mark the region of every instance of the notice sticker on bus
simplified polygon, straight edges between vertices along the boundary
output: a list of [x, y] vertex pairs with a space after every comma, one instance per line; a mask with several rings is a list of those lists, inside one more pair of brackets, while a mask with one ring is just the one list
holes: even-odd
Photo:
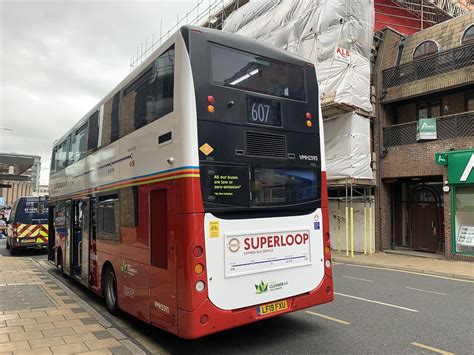
[[218, 238], [220, 234], [220, 230], [219, 221], [210, 221], [209, 224], [209, 232], [210, 238]]

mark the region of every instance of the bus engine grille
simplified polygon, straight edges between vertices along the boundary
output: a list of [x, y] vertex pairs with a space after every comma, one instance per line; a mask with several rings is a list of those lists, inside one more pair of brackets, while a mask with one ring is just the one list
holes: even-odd
[[286, 136], [282, 135], [278, 135], [262, 133], [250, 132], [245, 132], [245, 153], [247, 156], [266, 157], [286, 159], [287, 157], [287, 151]]

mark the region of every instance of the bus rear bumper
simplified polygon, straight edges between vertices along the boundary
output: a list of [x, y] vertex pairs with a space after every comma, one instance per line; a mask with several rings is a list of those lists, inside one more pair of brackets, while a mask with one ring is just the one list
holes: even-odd
[[192, 339], [251, 323], [279, 315], [288, 313], [330, 302], [334, 299], [333, 288], [333, 283], [331, 277], [325, 276], [320, 285], [314, 290], [304, 294], [286, 298], [288, 308], [284, 310], [262, 316], [258, 315], [258, 309], [259, 305], [233, 310], [222, 310], [213, 305], [211, 301], [207, 299], [193, 311], [189, 312], [178, 309], [178, 335], [183, 338]]

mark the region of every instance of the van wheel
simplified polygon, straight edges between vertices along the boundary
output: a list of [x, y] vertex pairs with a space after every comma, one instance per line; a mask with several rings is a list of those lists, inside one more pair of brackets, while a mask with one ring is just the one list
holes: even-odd
[[114, 272], [112, 267], [109, 266], [105, 268], [102, 280], [103, 280], [102, 284], [103, 292], [105, 300], [106, 307], [111, 314], [115, 315], [119, 314], [118, 302], [117, 297], [117, 280]]

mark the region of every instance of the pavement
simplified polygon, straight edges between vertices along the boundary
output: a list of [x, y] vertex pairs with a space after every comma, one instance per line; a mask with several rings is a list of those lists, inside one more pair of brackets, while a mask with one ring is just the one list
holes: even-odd
[[0, 354], [73, 354], [145, 354], [146, 352], [128, 336], [115, 327], [62, 283], [46, 272], [43, 266], [38, 261], [25, 257], [0, 257]]
[[351, 264], [392, 269], [403, 271], [426, 274], [465, 279], [474, 280], [474, 262], [451, 261], [442, 259], [409, 255], [404, 255], [381, 252], [370, 255], [356, 254], [352, 257], [346, 257], [342, 251], [340, 256], [336, 251], [332, 251], [332, 257], [334, 262], [346, 264]]

